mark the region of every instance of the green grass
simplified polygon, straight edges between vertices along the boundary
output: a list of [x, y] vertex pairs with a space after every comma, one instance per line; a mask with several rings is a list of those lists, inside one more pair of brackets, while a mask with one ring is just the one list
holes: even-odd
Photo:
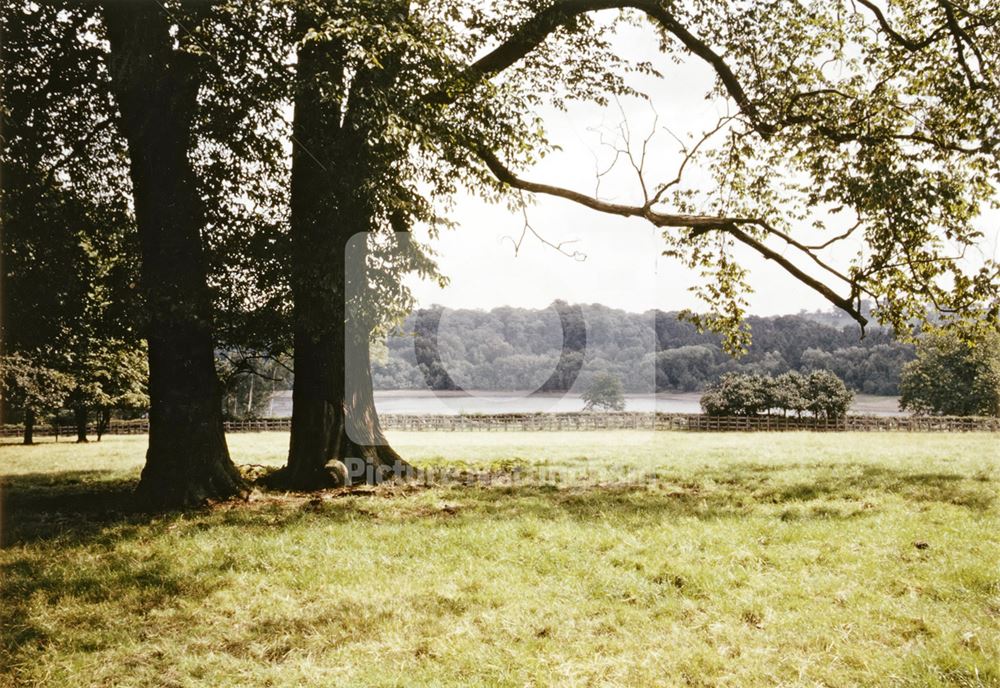
[[[321, 496], [256, 493], [249, 503], [225, 504], [194, 513], [145, 516], [129, 511], [129, 492], [141, 466], [144, 438], [109, 437], [97, 445], [0, 446], [4, 548], [0, 554], [0, 685], [112, 686], [1000, 686], [1000, 437], [986, 434], [851, 434], [513, 433], [394, 433], [393, 444], [420, 467], [521, 471], [518, 481], [499, 478], [491, 485], [438, 484], [333, 492]], [[230, 447], [237, 463], [281, 465], [286, 434], [231, 435]]]

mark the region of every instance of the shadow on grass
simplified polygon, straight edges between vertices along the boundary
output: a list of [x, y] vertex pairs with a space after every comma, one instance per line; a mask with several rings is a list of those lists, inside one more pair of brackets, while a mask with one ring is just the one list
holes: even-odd
[[761, 502], [780, 503], [832, 498], [861, 499], [870, 494], [890, 494], [899, 496], [909, 501], [924, 503], [947, 503], [978, 510], [986, 510], [995, 504], [997, 499], [996, 485], [955, 473], [928, 472], [916, 473], [863, 464], [842, 464], [843, 470], [850, 471], [848, 475], [827, 474], [818, 476], [812, 480], [773, 485], [762, 485], [753, 491], [754, 498]]
[[[542, 518], [565, 516], [581, 520], [603, 519], [611, 515], [651, 518], [690, 517], [712, 519], [746, 515], [765, 505], [799, 507], [793, 518], [852, 518], [864, 513], [864, 504], [890, 494], [915, 503], [945, 503], [976, 510], [988, 510], [997, 504], [996, 482], [953, 473], [913, 472], [864, 464], [772, 466], [745, 463], [673, 473], [659, 470], [652, 480], [619, 485], [587, 483], [560, 485], [525, 481], [506, 485], [503, 472], [491, 478], [491, 485], [448, 482], [426, 486], [414, 485], [327, 492], [319, 496], [266, 492], [249, 505], [230, 503], [213, 523], [226, 526], [275, 528], [314, 511], [333, 519], [364, 518], [387, 510], [369, 508], [366, 498], [393, 498], [432, 489], [465, 502], [464, 510], [472, 509], [488, 517], [511, 517], [528, 514]], [[135, 529], [159, 517], [148, 513], [134, 497], [135, 481], [110, 471], [71, 471], [10, 476], [0, 484], [0, 547], [60, 537], [70, 542], [92, 541], [99, 544], [108, 537], [122, 537], [122, 528]], [[402, 499], [396, 512], [400, 519], [448, 515]], [[797, 474], [803, 470], [810, 471], [805, 479]]]
[[[0, 668], [0, 678], [6, 673], [16, 678], [21, 664], [54, 646], [61, 652], [92, 652], [106, 649], [115, 643], [117, 634], [99, 625], [88, 626], [88, 610], [91, 606], [111, 604], [124, 613], [141, 619], [156, 609], [168, 607], [178, 599], [200, 601], [223, 585], [221, 568], [205, 567], [195, 570], [168, 554], [151, 550], [137, 558], [134, 552], [117, 551], [112, 541], [97, 546], [93, 541], [84, 544], [78, 541], [61, 547], [54, 554], [51, 548], [21, 550], [20, 555], [0, 564]], [[84, 628], [69, 633], [45, 623], [44, 608], [76, 609]], [[129, 632], [145, 633], [142, 629], [133, 629]]]
[[[113, 642], [114, 635], [97, 626], [85, 632], [62, 634], [39, 622], [39, 607], [66, 607], [111, 604], [141, 617], [155, 609], [170, 606], [175, 599], [201, 600], [221, 586], [225, 561], [197, 569], [160, 548], [143, 546], [147, 537], [150, 541], [187, 515], [149, 513], [135, 497], [136, 480], [112, 471], [68, 471], [7, 476], [0, 480], [0, 627], [0, 682], [5, 674], [17, 677], [19, 664], [56, 643], [72, 642], [73, 647], [60, 646], [60, 651], [98, 651]], [[123, 542], [133, 543], [133, 547], [121, 548]]]
[[96, 538], [110, 526], [146, 524], [153, 517], [137, 500], [134, 493], [137, 482], [134, 478], [121, 478], [117, 472], [91, 470], [25, 474], [0, 478], [0, 548], [58, 537], [65, 537], [69, 543]]

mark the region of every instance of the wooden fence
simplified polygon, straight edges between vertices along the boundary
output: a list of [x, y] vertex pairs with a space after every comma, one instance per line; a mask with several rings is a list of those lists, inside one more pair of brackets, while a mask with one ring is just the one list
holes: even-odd
[[[839, 419], [825, 419], [770, 416], [742, 417], [722, 417], [693, 414], [624, 412], [620, 413], [565, 413], [441, 415], [382, 414], [382, 426], [388, 430], [421, 431], [501, 431], [539, 431], [652, 430], [716, 432], [819, 431], [894, 432], [1000, 432], [1000, 418], [913, 416], [849, 416]], [[245, 432], [290, 431], [290, 418], [226, 421], [226, 432]], [[144, 434], [148, 432], [148, 419], [128, 421], [112, 421], [105, 434]], [[36, 425], [35, 435], [75, 438], [76, 430], [73, 426]], [[5, 425], [0, 430], [1, 437], [19, 436], [24, 430], [18, 425]], [[96, 435], [96, 426], [90, 426], [89, 434]]]

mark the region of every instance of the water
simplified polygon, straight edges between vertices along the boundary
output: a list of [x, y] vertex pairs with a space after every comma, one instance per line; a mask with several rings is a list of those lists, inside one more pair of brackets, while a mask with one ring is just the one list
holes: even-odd
[[[416, 390], [375, 391], [376, 408], [381, 413], [420, 415], [429, 414], [440, 414], [564, 412], [575, 412], [583, 410], [583, 402], [576, 393], [563, 396], [558, 394], [530, 395], [514, 392], [496, 392], [488, 391], [463, 393]], [[699, 392], [687, 393], [625, 394], [626, 411], [645, 412], [655, 411], [670, 413], [701, 413]], [[867, 395], [857, 395], [851, 409], [851, 413], [887, 416], [907, 415], [898, 410], [898, 398]], [[277, 392], [271, 400], [269, 417], [281, 418], [291, 416], [291, 392]]]

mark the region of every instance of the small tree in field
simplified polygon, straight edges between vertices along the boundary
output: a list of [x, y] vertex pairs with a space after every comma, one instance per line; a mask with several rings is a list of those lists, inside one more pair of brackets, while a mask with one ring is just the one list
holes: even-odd
[[21, 354], [4, 356], [0, 363], [0, 391], [6, 402], [20, 409], [23, 415], [24, 433], [23, 443], [27, 445], [33, 444], [33, 429], [37, 418], [61, 408], [72, 386], [70, 378]]
[[782, 410], [786, 414], [790, 411], [795, 413], [796, 417], [801, 417], [802, 413], [808, 409], [809, 403], [807, 378], [795, 370], [781, 374], [776, 378], [774, 387], [775, 407]]
[[726, 373], [716, 383], [708, 388], [701, 399], [701, 406], [706, 414], [719, 416], [750, 416], [767, 411], [774, 405], [773, 379], [758, 375], [738, 373]]
[[1000, 416], [1000, 335], [994, 332], [973, 340], [966, 340], [954, 333], [932, 331], [917, 343], [917, 358], [903, 367], [901, 378], [901, 408], [921, 414]]
[[582, 396], [585, 403], [585, 410], [602, 409], [616, 411], [624, 411], [625, 405], [623, 385], [619, 379], [610, 373], [603, 373], [597, 376]]
[[849, 391], [843, 381], [832, 372], [824, 370], [812, 372], [806, 380], [806, 385], [808, 404], [808, 409], [815, 417], [833, 419], [845, 417], [853, 400], [853, 393]]

